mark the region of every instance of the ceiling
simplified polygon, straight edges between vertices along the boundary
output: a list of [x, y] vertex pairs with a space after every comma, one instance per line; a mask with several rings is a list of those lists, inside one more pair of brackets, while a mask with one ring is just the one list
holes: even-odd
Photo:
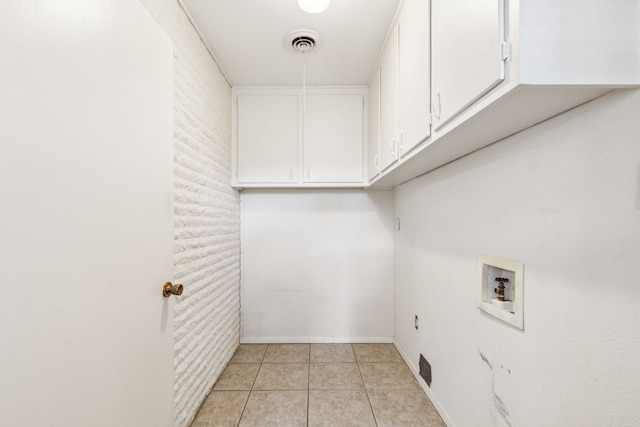
[[[299, 8], [296, 0], [182, 0], [196, 25], [232, 86], [302, 86], [303, 66], [306, 61], [306, 86], [367, 85], [400, 0], [332, 0], [328, 10], [318, 14], [308, 14]], [[313, 50], [304, 54], [293, 51], [288, 42], [288, 35], [298, 29], [310, 29], [320, 34], [320, 41]]]

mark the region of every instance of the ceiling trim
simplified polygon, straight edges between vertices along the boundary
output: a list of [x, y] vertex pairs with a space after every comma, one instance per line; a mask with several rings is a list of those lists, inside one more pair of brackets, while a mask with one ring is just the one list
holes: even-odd
[[187, 7], [182, 0], [176, 0], [178, 4], [185, 14], [188, 20], [207, 50], [209, 54], [220, 71], [225, 79], [227, 83], [230, 87], [234, 87], [233, 86], [229, 77], [221, 66], [213, 50], [207, 41], [202, 32], [189, 11]]

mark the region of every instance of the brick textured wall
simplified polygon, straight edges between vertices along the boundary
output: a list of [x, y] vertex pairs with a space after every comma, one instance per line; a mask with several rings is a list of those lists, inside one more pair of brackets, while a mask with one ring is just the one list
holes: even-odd
[[174, 207], [175, 281], [185, 284], [185, 293], [175, 301], [175, 383], [176, 427], [188, 426], [202, 402], [235, 350], [239, 342], [240, 310], [239, 286], [240, 280], [240, 235], [239, 194], [230, 188], [231, 158], [230, 87], [176, 0], [141, 0], [174, 42]]

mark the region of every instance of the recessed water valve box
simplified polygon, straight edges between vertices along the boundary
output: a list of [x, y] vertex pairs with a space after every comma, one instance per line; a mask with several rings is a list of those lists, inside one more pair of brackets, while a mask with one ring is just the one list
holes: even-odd
[[523, 263], [491, 256], [481, 255], [479, 261], [480, 278], [478, 292], [478, 307], [489, 314], [519, 329], [523, 329], [523, 277], [524, 267]]

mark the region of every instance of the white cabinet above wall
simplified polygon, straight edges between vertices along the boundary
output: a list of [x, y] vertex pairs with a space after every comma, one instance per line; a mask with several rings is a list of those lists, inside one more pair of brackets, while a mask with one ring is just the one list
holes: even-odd
[[389, 33], [380, 60], [380, 64], [376, 68], [369, 87], [370, 108], [369, 155], [369, 180], [374, 179], [379, 173], [389, 169], [399, 160], [430, 135], [431, 118], [430, 111], [429, 4], [427, 0], [405, 0], [396, 20]]
[[238, 88], [233, 90], [232, 100], [233, 122], [233, 160], [232, 185], [237, 188], [275, 188], [300, 187], [321, 188], [362, 187], [366, 184], [364, 175], [366, 88], [316, 88], [303, 90], [298, 88]]
[[411, 152], [413, 148], [430, 136], [431, 123], [430, 108], [430, 35], [429, 2], [425, 0], [404, 0], [398, 19], [399, 42], [398, 43], [398, 126], [399, 140], [398, 153], [401, 158]]
[[368, 126], [368, 150], [367, 154], [368, 162], [368, 177], [369, 181], [375, 178], [380, 172], [380, 111], [380, 68], [378, 67], [370, 83], [369, 90]]
[[431, 78], [433, 95], [434, 128], [439, 128], [462, 111], [466, 107], [499, 84], [504, 79], [505, 69], [505, 59], [501, 53], [504, 36], [504, 19], [502, 15], [500, 0], [431, 0], [433, 19], [431, 25], [432, 44], [431, 55], [433, 65]]
[[306, 101], [303, 110], [303, 183], [350, 183], [363, 184], [363, 94], [350, 94], [310, 94], [306, 96]]
[[398, 160], [399, 135], [398, 134], [398, 63], [398, 47], [399, 37], [398, 25], [395, 24], [389, 36], [381, 58], [380, 67], [380, 143], [379, 161], [378, 164], [382, 172]]
[[236, 157], [235, 161], [236, 169], [234, 176], [238, 182], [250, 183], [255, 182], [288, 183], [296, 183], [298, 179], [297, 169], [298, 159], [298, 97], [294, 95], [261, 95], [247, 94], [236, 96], [237, 108], [241, 113], [237, 115], [236, 130], [236, 136], [238, 143], [235, 151]]
[[[392, 187], [400, 184], [615, 89], [640, 86], [640, 17], [635, 0], [622, 0], [614, 2], [586, 2], [578, 0], [430, 0], [431, 41], [431, 105], [433, 125], [429, 137], [419, 142], [417, 137], [403, 138], [403, 144], [419, 144], [369, 182], [374, 187]], [[404, 38], [401, 9], [399, 16], [401, 58]], [[424, 7], [429, 4], [429, 0], [414, 0]], [[400, 69], [400, 89], [404, 82], [401, 64]], [[405, 0], [403, 10], [415, 1]], [[402, 107], [399, 114], [399, 127], [402, 128]]]

